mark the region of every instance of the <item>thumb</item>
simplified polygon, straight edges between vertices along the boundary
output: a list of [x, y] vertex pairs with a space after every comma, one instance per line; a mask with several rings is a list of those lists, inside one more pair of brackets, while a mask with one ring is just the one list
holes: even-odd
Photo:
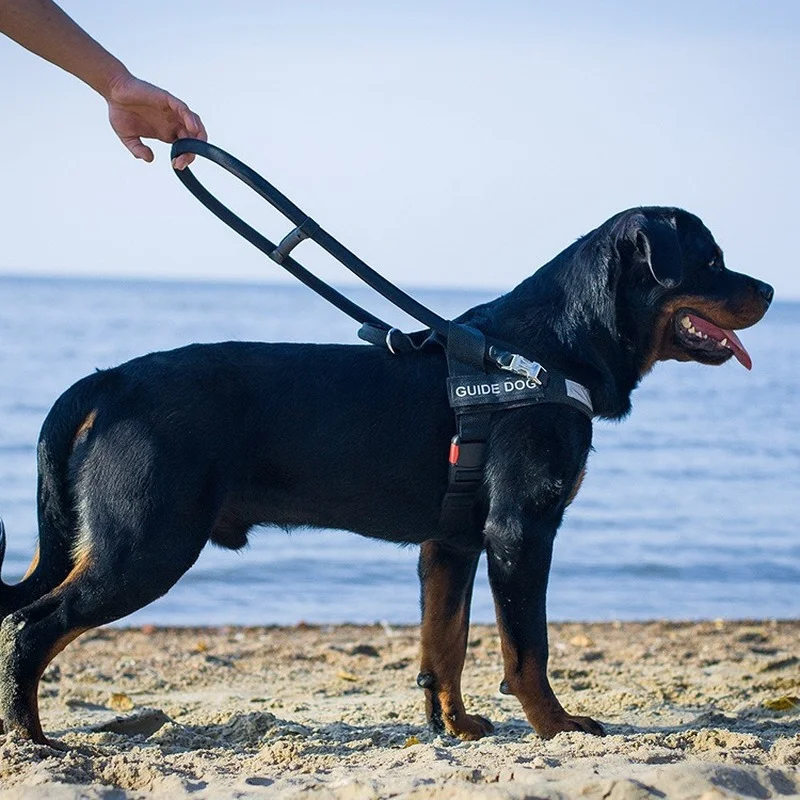
[[135, 158], [143, 160], [149, 163], [154, 160], [154, 155], [152, 150], [142, 142], [139, 137], [125, 137], [121, 139], [122, 142]]

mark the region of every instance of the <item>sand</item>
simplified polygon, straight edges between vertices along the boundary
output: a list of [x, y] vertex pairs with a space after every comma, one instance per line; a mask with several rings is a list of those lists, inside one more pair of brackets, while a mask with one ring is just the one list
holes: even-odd
[[571, 732], [543, 742], [528, 726], [515, 699], [498, 694], [502, 674], [498, 636], [494, 627], [472, 626], [464, 683], [468, 710], [488, 717], [497, 725], [495, 734], [475, 743], [433, 734], [424, 724], [422, 692], [416, 688], [418, 631], [415, 627], [364, 626], [192, 629], [100, 629], [73, 643], [46, 672], [40, 687], [42, 719], [47, 733], [69, 748], [63, 752], [26, 742], [13, 735], [0, 736], [0, 796], [12, 798], [268, 797], [361, 798], [659, 798], [800, 797], [800, 622], [699, 623], [640, 623], [551, 625], [551, 676], [557, 694], [570, 712], [592, 715], [607, 725], [606, 739]]

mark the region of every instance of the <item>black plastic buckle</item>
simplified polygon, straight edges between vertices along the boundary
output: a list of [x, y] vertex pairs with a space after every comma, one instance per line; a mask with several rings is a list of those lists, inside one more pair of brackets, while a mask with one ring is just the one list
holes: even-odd
[[483, 441], [462, 441], [458, 434], [451, 439], [449, 462], [449, 484], [481, 483], [483, 476], [483, 468], [485, 463], [487, 443]]

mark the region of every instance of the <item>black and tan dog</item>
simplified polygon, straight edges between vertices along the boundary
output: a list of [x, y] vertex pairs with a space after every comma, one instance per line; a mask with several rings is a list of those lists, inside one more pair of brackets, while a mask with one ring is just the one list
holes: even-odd
[[[44, 423], [38, 450], [39, 551], [27, 575], [18, 585], [0, 585], [0, 714], [6, 726], [44, 743], [37, 705], [38, 680], [50, 660], [82, 632], [128, 615], [167, 592], [193, 564], [208, 541], [227, 548], [242, 548], [255, 524], [337, 528], [390, 541], [421, 544], [422, 624], [421, 675], [430, 722], [456, 736], [474, 740], [492, 730], [488, 720], [466, 713], [460, 692], [473, 580], [480, 553], [485, 550], [501, 635], [505, 674], [502, 688], [518, 697], [531, 724], [545, 738], [563, 731], [604, 732], [595, 720], [566, 713], [548, 684], [545, 598], [553, 544], [565, 508], [579, 489], [591, 443], [592, 427], [588, 416], [567, 405], [540, 405], [499, 412], [493, 418], [485, 477], [478, 501], [478, 525], [452, 534], [439, 528], [440, 508], [447, 483], [447, 451], [456, 426], [445, 392], [446, 365], [441, 350], [396, 356], [377, 347], [227, 342], [151, 354], [82, 379], [57, 401]], [[597, 416], [614, 419], [628, 414], [632, 390], [658, 360], [673, 359], [719, 365], [733, 356], [749, 368], [749, 356], [733, 330], [751, 326], [762, 318], [774, 294], [768, 285], [725, 268], [721, 250], [698, 217], [674, 208], [640, 208], [621, 213], [579, 240], [507, 295], [466, 312], [460, 319], [589, 388]]]

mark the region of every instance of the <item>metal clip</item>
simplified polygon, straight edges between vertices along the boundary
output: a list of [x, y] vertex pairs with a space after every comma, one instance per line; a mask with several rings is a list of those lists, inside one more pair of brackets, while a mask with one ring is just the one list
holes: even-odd
[[401, 332], [395, 327], [391, 327], [387, 332], [385, 338], [385, 343], [387, 348], [393, 355], [397, 355], [397, 353], [393, 346], [392, 341], [392, 334], [396, 332], [399, 333]]
[[501, 369], [517, 374], [526, 378], [541, 386], [542, 382], [539, 376], [541, 373], [546, 371], [539, 363], [529, 360], [518, 354], [511, 354], [511, 358], [509, 364], [499, 364]]

